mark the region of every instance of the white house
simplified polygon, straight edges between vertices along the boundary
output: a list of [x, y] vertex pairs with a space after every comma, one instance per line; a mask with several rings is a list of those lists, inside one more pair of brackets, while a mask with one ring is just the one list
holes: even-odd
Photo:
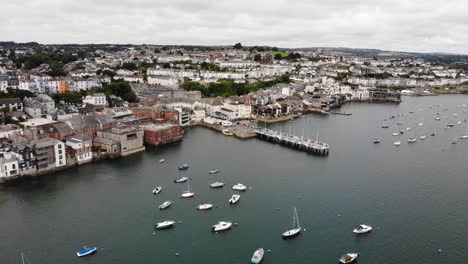
[[62, 167], [66, 165], [66, 154], [65, 145], [62, 141], [58, 140], [54, 140], [54, 144], [55, 160], [55, 165], [58, 169], [58, 167]]
[[172, 85], [177, 85], [178, 81], [179, 81], [177, 77], [171, 76], [166, 76], [158, 75], [156, 76], [149, 76], [147, 77], [148, 83], [154, 85], [154, 84], [159, 85], [169, 86]]
[[73, 153], [75, 154], [75, 158], [78, 164], [81, 164], [89, 162], [92, 160], [92, 152], [91, 148], [92, 142], [90, 137], [82, 135], [73, 135], [66, 138], [66, 146], [72, 149], [73, 149]]
[[89, 104], [99, 106], [106, 106], [108, 103], [104, 94], [100, 93], [94, 93], [96, 94], [86, 96], [83, 100], [84, 105], [85, 104]]
[[10, 177], [14, 177], [19, 175], [19, 166], [17, 157], [10, 152], [4, 152], [0, 158], [0, 178], [5, 179], [9, 178]]

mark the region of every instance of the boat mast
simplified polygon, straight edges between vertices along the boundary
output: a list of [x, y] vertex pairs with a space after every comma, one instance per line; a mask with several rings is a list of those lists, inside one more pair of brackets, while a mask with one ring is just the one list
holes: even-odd
[[22, 264], [24, 264], [24, 253], [22, 251], [21, 255], [22, 259]]
[[300, 228], [300, 225], [298, 216], [296, 208], [295, 209], [296, 218], [297, 224], [297, 228]]

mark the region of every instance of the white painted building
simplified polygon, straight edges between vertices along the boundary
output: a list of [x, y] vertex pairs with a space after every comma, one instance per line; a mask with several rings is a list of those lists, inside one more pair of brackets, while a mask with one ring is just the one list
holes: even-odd
[[55, 161], [55, 166], [58, 168], [66, 165], [66, 155], [65, 144], [61, 141], [57, 140], [56, 139], [54, 143]]
[[100, 93], [96, 93], [96, 94], [86, 96], [83, 100], [83, 104], [89, 104], [99, 106], [106, 106], [108, 103], [104, 94]]
[[177, 77], [171, 76], [166, 76], [159, 75], [155, 76], [147, 76], [148, 84], [155, 85], [161, 85], [166, 86], [177, 85], [179, 81]]
[[0, 157], [0, 178], [5, 179], [10, 177], [14, 177], [19, 175], [19, 166], [17, 157], [10, 152], [5, 152], [1, 154], [0, 155], [3, 157]]

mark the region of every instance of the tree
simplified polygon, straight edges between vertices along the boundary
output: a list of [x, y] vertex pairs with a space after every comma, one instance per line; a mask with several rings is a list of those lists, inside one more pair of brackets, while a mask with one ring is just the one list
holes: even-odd
[[254, 61], [258, 61], [256, 62], [261, 61], [262, 57], [261, 54], [256, 54], [254, 57]]
[[298, 53], [294, 53], [292, 52], [288, 54], [288, 59], [291, 60], [300, 59], [301, 57], [302, 56]]
[[284, 58], [283, 57], [280, 53], [276, 53], [274, 56], [275, 61], [276, 60], [280, 60]]
[[62, 62], [53, 61], [49, 63], [49, 67], [48, 74], [54, 77], [60, 76], [64, 76], [66, 75], [63, 67], [64, 66]]
[[274, 47], [273, 46], [272, 51], [277, 52], [278, 50], [278, 48], [277, 47]]
[[112, 79], [116, 74], [114, 71], [105, 69], [106, 70], [102, 70], [101, 74], [107, 76], [111, 77]]
[[124, 69], [131, 70], [136, 70], [137, 68], [136, 64], [132, 62], [126, 62], [124, 63], [123, 63], [121, 67]]
[[235, 49], [242, 49], [242, 44], [241, 43], [237, 43], [232, 47]]

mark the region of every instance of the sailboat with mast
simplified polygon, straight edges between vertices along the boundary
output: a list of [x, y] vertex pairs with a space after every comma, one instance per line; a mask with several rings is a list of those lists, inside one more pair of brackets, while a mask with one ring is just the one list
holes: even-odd
[[468, 139], [468, 122], [466, 126], [466, 131], [464, 135], [460, 136], [460, 139]]
[[294, 208], [293, 213], [293, 226], [287, 230], [287, 231], [282, 234], [283, 238], [290, 238], [296, 236], [300, 233], [302, 229], [300, 226], [299, 220], [296, 208]]
[[190, 185], [188, 180], [187, 182], [187, 190], [182, 193], [181, 197], [184, 198], [188, 198], [193, 197], [195, 193], [191, 192], [190, 189]]
[[25, 260], [28, 262], [26, 263], [32, 264], [28, 258], [27, 258], [23, 252], [21, 253], [22, 263], [23, 264], [25, 264]]

